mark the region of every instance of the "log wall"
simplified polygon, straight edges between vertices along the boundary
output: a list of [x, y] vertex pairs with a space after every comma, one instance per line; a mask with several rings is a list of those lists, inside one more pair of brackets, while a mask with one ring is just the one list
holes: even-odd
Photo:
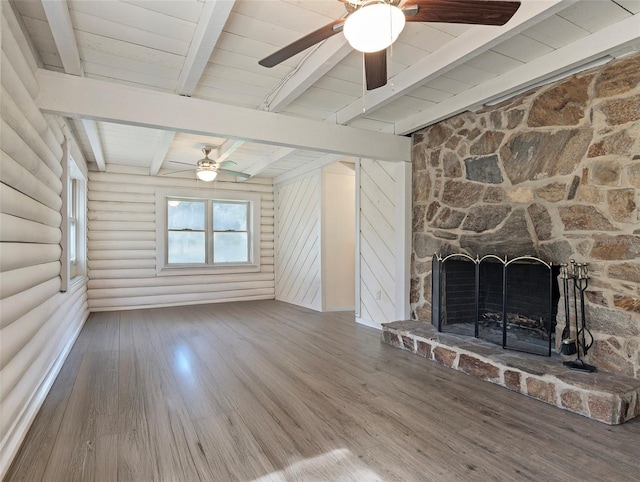
[[[274, 299], [274, 203], [273, 186], [270, 179], [252, 179], [245, 182], [232, 182], [220, 180], [207, 184], [191, 179], [168, 176], [149, 176], [142, 172], [133, 175], [130, 170], [109, 166], [106, 172], [90, 172], [88, 188], [88, 265], [89, 271], [88, 296], [91, 311], [101, 311], [218, 302], [264, 299]], [[194, 195], [213, 198], [218, 190], [257, 193], [261, 196], [261, 219], [260, 272], [224, 274], [211, 274], [156, 276], [156, 215], [155, 211], [156, 191], [170, 188], [180, 190], [193, 189]]]
[[34, 74], [37, 64], [30, 51], [26, 39], [8, 2], [2, 2], [2, 24], [0, 160], [1, 171], [0, 200], [0, 479], [4, 476], [8, 467], [88, 315], [86, 282], [84, 278], [77, 280], [66, 293], [61, 293], [61, 230], [63, 137], [58, 120], [45, 117], [37, 108], [33, 100], [39, 90]]

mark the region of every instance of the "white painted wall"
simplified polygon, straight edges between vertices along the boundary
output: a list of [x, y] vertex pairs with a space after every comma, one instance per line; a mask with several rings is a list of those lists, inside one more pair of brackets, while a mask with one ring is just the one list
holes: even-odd
[[400, 320], [409, 319], [409, 265], [410, 239], [411, 175], [410, 164], [402, 162], [389, 162], [362, 159], [357, 165], [357, 224], [358, 228], [357, 249], [359, 254], [356, 263], [356, 298], [359, 302], [356, 308], [356, 318], [358, 322], [381, 329], [381, 323]]
[[321, 173], [319, 169], [306, 177], [275, 185], [275, 197], [276, 237], [275, 256], [276, 278], [275, 285], [276, 299], [319, 311], [322, 310], [321, 251], [320, 233], [321, 227]]
[[2, 2], [1, 116], [2, 120], [0, 144], [2, 148], [0, 244], [0, 480], [8, 468], [88, 315], [85, 278], [80, 278], [65, 293], [61, 293], [61, 247], [62, 169], [64, 136], [57, 120], [42, 115], [33, 102], [39, 87], [34, 75], [37, 65], [9, 3]]
[[[270, 179], [255, 178], [244, 182], [227, 182], [220, 180], [210, 183], [203, 183], [191, 178], [164, 176], [149, 176], [146, 169], [124, 168], [113, 165], [104, 172], [90, 172], [88, 188], [88, 255], [89, 281], [88, 286], [89, 306], [92, 311], [116, 310], [216, 302], [267, 299], [274, 299], [274, 228], [273, 187]], [[175, 275], [156, 276], [156, 206], [155, 192], [169, 188], [192, 191], [197, 196], [214, 198], [217, 190], [256, 193], [261, 197], [260, 230], [261, 236], [260, 257], [260, 271], [249, 273]]]
[[322, 259], [323, 263], [322, 274], [323, 292], [324, 296], [323, 311], [337, 311], [354, 310], [355, 300], [355, 171], [338, 162], [322, 168]]

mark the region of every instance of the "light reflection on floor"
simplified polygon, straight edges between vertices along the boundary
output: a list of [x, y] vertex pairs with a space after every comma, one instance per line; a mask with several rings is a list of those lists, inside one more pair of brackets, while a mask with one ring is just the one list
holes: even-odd
[[352, 481], [357, 482], [367, 482], [382, 481], [383, 479], [375, 473], [346, 448], [333, 450], [322, 455], [297, 462], [280, 471], [269, 474], [253, 481], [256, 482], [323, 482], [327, 481], [338, 482]]

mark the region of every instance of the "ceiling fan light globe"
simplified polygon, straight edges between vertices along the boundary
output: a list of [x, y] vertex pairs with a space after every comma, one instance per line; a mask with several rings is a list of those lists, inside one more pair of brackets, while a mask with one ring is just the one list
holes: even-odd
[[395, 6], [384, 3], [376, 3], [363, 6], [348, 17], [344, 25], [344, 36], [354, 49], [366, 53], [377, 52], [390, 46], [399, 36], [405, 26], [405, 16], [401, 9]]
[[202, 170], [198, 170], [196, 174], [198, 178], [199, 179], [205, 182], [209, 182], [213, 181], [216, 177], [217, 176], [217, 172], [215, 170], [203, 169]]

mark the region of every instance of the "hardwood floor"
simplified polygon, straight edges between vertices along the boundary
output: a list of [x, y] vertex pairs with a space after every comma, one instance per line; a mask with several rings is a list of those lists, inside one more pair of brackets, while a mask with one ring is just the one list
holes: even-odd
[[354, 323], [352, 313], [318, 313], [274, 300], [92, 314], [45, 402], [5, 480], [10, 481], [181, 481], [286, 480], [375, 481], [525, 480], [536, 481], [640, 480], [640, 424], [637, 420], [613, 427], [558, 409], [380, 343], [380, 332]]

